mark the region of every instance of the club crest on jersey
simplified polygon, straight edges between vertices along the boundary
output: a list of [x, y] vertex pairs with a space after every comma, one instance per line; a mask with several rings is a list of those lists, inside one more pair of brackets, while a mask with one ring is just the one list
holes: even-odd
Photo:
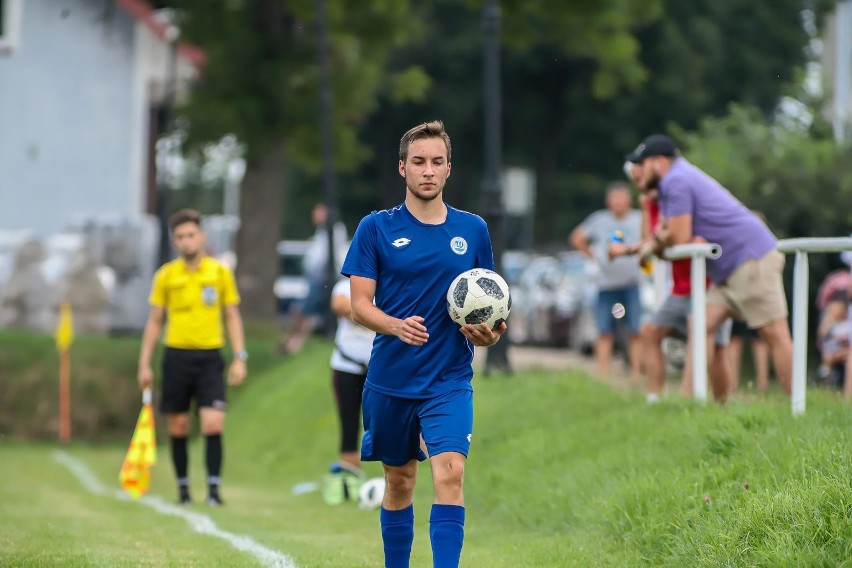
[[466, 253], [468, 249], [468, 245], [466, 240], [461, 237], [455, 237], [451, 239], [450, 246], [453, 251], [454, 252], [459, 255], [462, 255]]
[[401, 248], [406, 246], [411, 243], [411, 239], [404, 237], [403, 237], [395, 239], [391, 244], [395, 247], [397, 248]]
[[201, 293], [202, 301], [206, 306], [211, 307], [215, 305], [217, 301], [217, 289], [213, 286], [203, 286]]

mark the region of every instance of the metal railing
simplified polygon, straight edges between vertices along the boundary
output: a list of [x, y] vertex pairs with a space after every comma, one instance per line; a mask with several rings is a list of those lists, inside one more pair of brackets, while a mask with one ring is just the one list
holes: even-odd
[[689, 332], [692, 338], [692, 347], [693, 351], [692, 362], [693, 390], [695, 399], [701, 402], [705, 402], [707, 398], [707, 335], [705, 330], [706, 326], [706, 258], [718, 258], [721, 254], [721, 247], [714, 243], [692, 243], [672, 246], [666, 249], [663, 254], [667, 260], [674, 260], [691, 258], [691, 309], [692, 315], [691, 328]]
[[[808, 253], [842, 252], [852, 250], [852, 237], [829, 237], [825, 238], [799, 238], [779, 240], [776, 249], [785, 254], [795, 254], [793, 293], [793, 351], [791, 397], [791, 408], [794, 415], [805, 413], [806, 403], [808, 333], [808, 296], [809, 280]], [[691, 258], [692, 316], [691, 334], [693, 346], [693, 387], [695, 399], [703, 403], [707, 400], [706, 304], [706, 258], [719, 258], [722, 251], [719, 245], [711, 243], [677, 245], [667, 248], [664, 257], [669, 260]]]
[[791, 397], [791, 407], [793, 415], [800, 415], [805, 412], [806, 404], [808, 329], [808, 298], [809, 276], [808, 253], [840, 252], [852, 250], [852, 237], [831, 237], [829, 238], [799, 238], [779, 240], [777, 248], [781, 253], [795, 253], [793, 293], [793, 351]]

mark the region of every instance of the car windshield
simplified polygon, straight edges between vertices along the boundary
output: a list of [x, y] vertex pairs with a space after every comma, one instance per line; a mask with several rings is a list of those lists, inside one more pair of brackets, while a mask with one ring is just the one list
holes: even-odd
[[279, 257], [279, 275], [296, 276], [304, 274], [303, 263], [303, 255], [280, 254]]

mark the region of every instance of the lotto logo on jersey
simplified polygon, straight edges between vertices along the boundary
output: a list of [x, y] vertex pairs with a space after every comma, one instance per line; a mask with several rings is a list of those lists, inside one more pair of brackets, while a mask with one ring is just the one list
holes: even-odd
[[411, 242], [411, 239], [404, 237], [402, 237], [395, 240], [391, 243], [393, 246], [397, 248], [401, 248], [407, 245]]
[[468, 249], [468, 245], [465, 239], [461, 237], [455, 237], [451, 240], [450, 245], [451, 249], [457, 254], [462, 255], [466, 253]]

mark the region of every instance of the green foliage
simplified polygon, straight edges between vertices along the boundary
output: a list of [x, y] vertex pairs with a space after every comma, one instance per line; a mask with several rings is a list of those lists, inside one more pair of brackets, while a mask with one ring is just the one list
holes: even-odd
[[[504, 156], [506, 165], [531, 167], [537, 174], [536, 242], [563, 242], [570, 229], [591, 211], [603, 205], [602, 190], [609, 179], [622, 177], [622, 157], [643, 137], [672, 123], [686, 130], [695, 129], [704, 117], [724, 115], [730, 103], [745, 102], [771, 117], [781, 95], [800, 79], [799, 70], [806, 60], [808, 36], [801, 22], [804, 0], [787, 0], [769, 5], [741, 0], [714, 2], [587, 0], [560, 4], [541, 0], [502, 0], [502, 73]], [[378, 108], [361, 132], [366, 145], [375, 149], [375, 160], [345, 179], [343, 200], [359, 213], [348, 221], [354, 224], [364, 211], [400, 201], [402, 188], [394, 169], [393, 147], [400, 134], [417, 121], [438, 117], [445, 119], [456, 149], [453, 175], [445, 196], [451, 204], [481, 212], [483, 154], [482, 1], [438, 0], [412, 5], [412, 21], [432, 21], [392, 54], [388, 67], [392, 70], [419, 64], [433, 81], [424, 99], [400, 105], [383, 91]], [[830, 3], [815, 3], [819, 17]]]
[[597, 98], [610, 98], [623, 89], [634, 90], [647, 79], [648, 71], [637, 61], [641, 46], [633, 30], [657, 20], [662, 13], [662, 0], [647, 0], [628, 2], [621, 0], [592, 0], [559, 5], [543, 0], [507, 0], [502, 3], [504, 20], [501, 32], [507, 47], [521, 53], [531, 53], [535, 48], [548, 45], [562, 56], [575, 60], [592, 62], [595, 68], [591, 83], [591, 94]]
[[[71, 349], [72, 439], [79, 441], [123, 440], [131, 434], [140, 408], [140, 395], [137, 379], [137, 366], [140, 337], [112, 337], [77, 335]], [[58, 396], [58, 357], [53, 338], [48, 335], [12, 330], [0, 330], [0, 378], [0, 438], [23, 440], [53, 440], [57, 438]], [[279, 332], [276, 327], [249, 324], [246, 330], [246, 343], [251, 356], [249, 371], [251, 375], [261, 374], [275, 363], [274, 349], [277, 344]], [[159, 376], [159, 348], [154, 363], [155, 375]], [[231, 396], [239, 396], [238, 391], [231, 390]]]
[[[813, 8], [818, 23], [832, 1], [783, 0], [769, 4], [742, 0], [681, 2], [677, 0], [586, 0], [561, 4], [540, 0], [502, 0], [504, 157], [507, 164], [534, 168], [538, 182], [536, 241], [563, 242], [565, 234], [589, 212], [601, 206], [601, 190], [610, 177], [621, 177], [620, 158], [645, 135], [672, 125], [688, 131], [697, 128], [703, 118], [724, 115], [731, 103], [753, 107], [770, 118], [782, 94], [799, 80], [809, 38], [802, 23], [802, 10]], [[439, 0], [417, 3], [400, 0], [371, 0], [356, 3], [328, 0], [337, 162], [343, 217], [351, 229], [366, 211], [399, 202], [403, 189], [395, 170], [395, 147], [401, 133], [418, 121], [444, 118], [456, 145], [456, 161], [447, 199], [456, 206], [481, 211], [483, 2], [475, 0]], [[192, 0], [174, 0], [171, 4], [183, 10], [185, 36], [203, 46], [209, 56], [203, 79], [184, 113], [190, 117], [194, 139], [210, 140], [232, 131], [248, 144], [250, 157], [260, 155], [277, 142], [285, 141], [287, 182], [298, 186], [285, 203], [285, 235], [305, 237], [300, 222], [320, 193], [320, 147], [315, 5], [314, 1], [249, 0], [214, 4]]]
[[[313, 0], [287, 2], [264, 0], [212, 4], [199, 0], [176, 0], [171, 3], [183, 13], [181, 24], [187, 38], [204, 47], [207, 57], [202, 79], [183, 112], [188, 118], [193, 139], [199, 141], [215, 140], [227, 133], [236, 134], [247, 146], [250, 160], [263, 154], [282, 140], [286, 143], [287, 156], [292, 163], [314, 173], [320, 169], [319, 103], [320, 81], [317, 52], [318, 46], [316, 5]], [[341, 170], [350, 169], [370, 156], [369, 151], [357, 142], [358, 129], [367, 113], [375, 109], [375, 94], [385, 81], [399, 80], [399, 76], [390, 77], [384, 72], [387, 54], [406, 40], [401, 24], [407, 13], [407, 2], [403, 0], [367, 0], [354, 4], [338, 0], [328, 0], [329, 54], [332, 81], [336, 163]], [[424, 89], [427, 83], [416, 69], [404, 69], [400, 75], [418, 79]], [[414, 84], [402, 97], [415, 99], [420, 93]]]

